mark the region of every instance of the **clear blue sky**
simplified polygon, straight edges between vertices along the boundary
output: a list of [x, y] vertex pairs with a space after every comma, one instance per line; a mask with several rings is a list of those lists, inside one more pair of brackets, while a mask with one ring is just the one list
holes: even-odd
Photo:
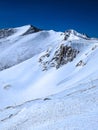
[[21, 25], [31, 24], [38, 27], [42, 29], [53, 29], [59, 31], [64, 31], [71, 28], [83, 33], [87, 33], [88, 35], [98, 37], [98, 0], [0, 0], [0, 28], [5, 28], [12, 27], [23, 26]]

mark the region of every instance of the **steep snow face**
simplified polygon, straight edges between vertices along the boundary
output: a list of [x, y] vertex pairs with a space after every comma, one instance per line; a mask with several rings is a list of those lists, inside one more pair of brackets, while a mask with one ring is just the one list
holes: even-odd
[[[1, 33], [0, 46], [0, 53], [1, 51], [0, 60], [0, 70], [1, 70], [5, 69], [22, 62], [41, 52], [45, 51], [49, 48], [56, 48], [54, 49], [55, 51], [59, 44], [66, 44], [65, 40], [69, 41], [69, 45], [72, 39], [72, 41], [75, 40], [88, 40], [88, 38], [86, 36], [79, 33], [73, 30], [69, 30], [64, 33], [60, 32], [56, 32], [52, 30], [48, 31], [43, 31], [31, 25], [27, 25], [27, 26], [20, 27], [6, 30], [0, 31], [2, 32], [6, 35], [6, 39], [5, 36], [3, 38]], [[73, 42], [72, 43], [73, 45]]]
[[[30, 59], [23, 62], [22, 63], [12, 67], [10, 69], [4, 70], [1, 72], [0, 73], [0, 93], [1, 91], [0, 97], [3, 101], [0, 103], [1, 107], [4, 107], [16, 104], [21, 104], [21, 103], [29, 100], [43, 97], [60, 92], [66, 89], [68, 89], [72, 87], [79, 82], [88, 78], [88, 80], [92, 79], [93, 78], [92, 75], [97, 71], [98, 71], [97, 63], [98, 47], [98, 42], [92, 41], [88, 42], [83, 44], [85, 44], [84, 49], [81, 48], [81, 44], [79, 47], [80, 47], [80, 51], [79, 53], [73, 61], [69, 62], [58, 69], [57, 69], [54, 67], [52, 67], [46, 71], [42, 71], [43, 69], [41, 66], [40, 62], [39, 64], [39, 57], [44, 54], [42, 53], [38, 54], [34, 56]], [[6, 98], [2, 98], [4, 97], [5, 94], [6, 96]], [[18, 96], [17, 94], [18, 92]]]
[[[82, 42], [83, 44], [87, 38], [86, 36], [79, 33], [73, 30], [69, 30], [64, 33], [60, 32], [56, 32], [52, 30], [48, 31], [43, 31], [31, 25], [28, 25], [26, 26], [10, 29], [13, 30], [13, 33], [11, 33], [11, 36], [7, 30], [6, 34], [6, 39], [5, 37], [0, 39], [0, 53], [1, 51], [0, 60], [0, 70], [1, 70], [5, 69], [22, 62], [28, 59], [37, 54], [47, 50], [47, 49], [51, 48], [53, 50], [54, 48], [54, 53], [57, 47], [59, 51], [59, 45], [63, 44], [66, 45], [66, 43], [65, 41], [69, 42], [69, 46], [72, 46], [73, 42], [71, 44], [71, 41], [76, 40], [82, 40]], [[78, 51], [77, 48], [75, 51], [79, 52]], [[53, 52], [52, 50], [52, 54], [53, 56]], [[84, 42], [83, 41], [84, 38]], [[72, 49], [74, 49], [73, 47]], [[72, 57], [71, 59], [73, 59]], [[54, 64], [53, 62], [52, 64]], [[49, 58], [50, 60], [50, 57]]]
[[[66, 34], [61, 32], [56, 32], [52, 30], [48, 31], [39, 31], [35, 33], [29, 33], [23, 34], [29, 29], [29, 25], [21, 28], [17, 28], [20, 32], [11, 36], [10, 36], [5, 39], [1, 38], [0, 50], [2, 55], [0, 57], [0, 61], [3, 66], [9, 64], [10, 68], [0, 71], [0, 130], [36, 130], [75, 130], [73, 129], [82, 130], [92, 129], [97, 130], [98, 126], [98, 64], [98, 40], [92, 39], [83, 38], [71, 32], [72, 36], [70, 40], [65, 38]], [[56, 63], [56, 57], [60, 58], [59, 57], [62, 52], [62, 47], [64, 47], [63, 56], [59, 68], [54, 67], [56, 66], [51, 66], [51, 64]], [[19, 62], [15, 62], [18, 56], [23, 59]], [[45, 71], [42, 71], [45, 63], [47, 68]], [[68, 63], [61, 63], [67, 59]], [[70, 55], [71, 53], [71, 58], [74, 57], [70, 62]], [[71, 49], [70, 54], [69, 53], [69, 48]]]
[[[36, 28], [29, 25], [27, 26], [25, 26], [13, 29], [16, 31], [13, 35], [12, 35], [6, 38], [0, 39], [0, 53], [1, 51], [0, 60], [0, 70], [2, 70], [8, 68], [21, 62], [26, 60], [39, 53], [43, 51], [48, 47], [51, 46], [55, 46], [55, 44], [57, 44], [62, 41], [64, 36], [62, 35], [61, 37], [60, 33], [61, 34], [60, 32], [56, 32], [51, 30], [52, 31], [40, 31]], [[37, 33], [34, 33], [35, 32]]]

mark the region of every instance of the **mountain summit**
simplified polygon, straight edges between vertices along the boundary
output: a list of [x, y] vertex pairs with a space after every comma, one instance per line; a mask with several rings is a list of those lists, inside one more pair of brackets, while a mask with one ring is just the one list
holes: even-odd
[[88, 40], [90, 38], [85, 34], [78, 33], [77, 31], [76, 31], [72, 29], [65, 31], [65, 40], [70, 39], [74, 40], [72, 39], [74, 38], [79, 39], [77, 38], [86, 39]]
[[[84, 35], [79, 33], [74, 30], [68, 30], [64, 32], [66, 33], [60, 32], [56, 32], [52, 30], [48, 31], [43, 30], [39, 29], [38, 28], [31, 25], [27, 25], [25, 26], [16, 28], [2, 29], [0, 31], [1, 36], [0, 34], [1, 41], [0, 48], [1, 53], [0, 58], [0, 70], [2, 70], [8, 68], [24, 61], [30, 58], [36, 54], [40, 53], [46, 50], [47, 50], [51, 45], [52, 51], [54, 47], [56, 51], [57, 46], [64, 43], [65, 45], [66, 41], [67, 41], [69, 45], [69, 41], [78, 40], [89, 40], [89, 38]], [[76, 50], [77, 52], [80, 50]], [[51, 67], [53, 64], [52, 62], [52, 64]]]
[[[18, 33], [19, 30], [23, 30], [22, 35], [25, 35], [37, 32], [41, 31], [41, 29], [39, 29], [32, 25], [26, 25], [26, 26], [15, 28], [1, 29], [0, 32], [0, 38], [8, 38], [6, 37], [16, 34], [14, 33]], [[26, 30], [25, 31], [25, 29], [26, 29]]]

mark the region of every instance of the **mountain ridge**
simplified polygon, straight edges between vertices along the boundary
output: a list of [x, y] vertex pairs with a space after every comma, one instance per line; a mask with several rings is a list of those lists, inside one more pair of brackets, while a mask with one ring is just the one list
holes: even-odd
[[[34, 33], [32, 29], [36, 30], [34, 31], [36, 32], [41, 31], [46, 29], [40, 29], [35, 26], [31, 25], [33, 24], [29, 24], [27, 25], [17, 27], [5, 28], [1, 28], [0, 31], [13, 30], [18, 29], [22, 27], [25, 28], [23, 27], [27, 27], [31, 28], [32, 31], [29, 33]], [[68, 32], [74, 34], [80, 34], [85, 37], [89, 37], [88, 38], [90, 37], [88, 35], [84, 33], [80, 33], [78, 32], [74, 29], [68, 29], [63, 32]], [[48, 31], [50, 30], [45, 30]], [[60, 31], [55, 31], [58, 32]]]
[[[0, 130], [48, 130], [75, 130], [73, 129], [82, 130], [97, 130], [98, 126], [98, 78], [98, 39], [89, 38], [84, 35], [77, 32], [72, 31], [62, 32], [58, 32], [51, 30], [43, 30], [33, 33], [32, 31], [28, 32], [31, 26], [24, 26], [22, 27], [16, 28], [16, 32], [12, 35], [5, 38], [0, 38], [0, 53], [1, 51], [0, 60], [0, 69], [3, 71], [0, 71]], [[26, 33], [26, 35], [22, 34]]]
[[[84, 35], [79, 33], [74, 30], [68, 30], [64, 32], [60, 32], [43, 30], [37, 28], [31, 25], [27, 25], [25, 26], [19, 27], [11, 29], [9, 28], [5, 34], [4, 37], [1, 38], [1, 42], [4, 44], [1, 44], [1, 48], [5, 48], [1, 50], [1, 57], [0, 70], [2, 70], [10, 67], [16, 64], [23, 62], [23, 61], [28, 59], [32, 57], [36, 53], [40, 52], [44, 50], [44, 47], [42, 49], [42, 46], [46, 46], [48, 45], [46, 44], [44, 40], [43, 43], [43, 45], [38, 47], [37, 46], [34, 50], [33, 47], [36, 46], [33, 44], [37, 44], [37, 39], [46, 40], [47, 43], [47, 39], [48, 39], [52, 42], [55, 37], [59, 37], [55, 39], [58, 39], [57, 43], [55, 42], [56, 44], [62, 44], [62, 40], [64, 43], [66, 40], [71, 42], [71, 40], [80, 40], [78, 39], [90, 40], [90, 38], [89, 38]], [[14, 61], [9, 60], [9, 56], [11, 57], [15, 56]], [[10, 35], [8, 31], [8, 30], [13, 30], [14, 33]], [[48, 46], [50, 45], [52, 44], [50, 43], [49, 43]], [[28, 41], [28, 45], [26, 44]], [[37, 48], [39, 49], [36, 50], [36, 48]], [[14, 46], [15, 44], [16, 48]], [[3, 60], [4, 58], [5, 60], [5, 61]], [[4, 29], [3, 31], [5, 32]], [[6, 35], [6, 40], [5, 38]], [[14, 58], [10, 58], [12, 59]], [[8, 32], [8, 35], [7, 33]], [[59, 43], [58, 42], [59, 40]], [[22, 48], [24, 49], [21, 49]], [[33, 52], [34, 51], [34, 54]], [[39, 52], [36, 52], [37, 51]]]

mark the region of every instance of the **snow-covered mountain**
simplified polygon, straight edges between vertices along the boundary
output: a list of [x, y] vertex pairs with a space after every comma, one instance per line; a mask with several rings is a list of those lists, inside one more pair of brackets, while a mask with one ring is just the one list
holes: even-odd
[[68, 30], [64, 32], [58, 32], [51, 30], [42, 30], [30, 25], [21, 27], [8, 29], [4, 29], [0, 30], [0, 53], [1, 51], [0, 60], [0, 122], [0, 130], [97, 130], [98, 126], [98, 40], [95, 38], [89, 38], [87, 35], [78, 33], [74, 30]]

